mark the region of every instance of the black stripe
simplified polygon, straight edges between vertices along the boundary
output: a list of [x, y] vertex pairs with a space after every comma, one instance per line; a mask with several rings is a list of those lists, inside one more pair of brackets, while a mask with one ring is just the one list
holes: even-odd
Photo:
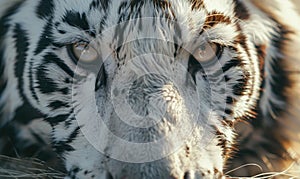
[[61, 155], [66, 152], [70, 152], [75, 150], [71, 145], [67, 144], [64, 142], [58, 142], [54, 144], [53, 143], [56, 153], [60, 155]]
[[130, 2], [130, 6], [131, 10], [130, 11], [127, 15], [127, 19], [125, 20], [129, 20], [130, 18], [131, 17], [135, 19], [139, 18], [143, 15], [141, 15], [142, 6], [144, 5], [145, 1], [137, 0], [131, 0]]
[[110, 0], [93, 0], [93, 1], [90, 5], [90, 10], [94, 9], [98, 9], [100, 8], [105, 11], [107, 11], [110, 3]]
[[231, 105], [235, 103], [235, 101], [233, 97], [229, 96], [227, 96], [226, 101], [227, 104], [231, 104]]
[[68, 87], [64, 88], [63, 88], [59, 90], [62, 94], [67, 95], [69, 94], [70, 90], [70, 88]]
[[69, 144], [74, 141], [80, 132], [80, 127], [77, 127], [71, 134], [68, 138], [69, 139], [65, 142], [68, 144]]
[[[66, 95], [69, 94], [69, 90], [70, 91], [68, 87], [62, 88], [60, 88], [58, 83], [53, 79], [51, 77], [51, 73], [48, 68], [49, 64], [54, 64], [56, 65], [66, 73], [69, 77], [73, 78], [75, 74], [64, 62], [63, 60], [53, 53], [50, 52], [45, 55], [43, 60], [44, 64], [38, 67], [36, 72], [37, 84], [38, 84], [37, 88], [40, 89], [41, 93], [47, 94], [49, 93], [60, 92]], [[77, 74], [76, 79], [80, 80], [80, 78]], [[66, 83], [63, 81], [61, 81], [61, 83]]]
[[39, 3], [39, 4], [36, 9], [36, 13], [39, 18], [43, 19], [48, 18], [53, 16], [54, 7], [54, 3], [53, 0], [41, 0]]
[[236, 84], [232, 87], [233, 89], [233, 94], [237, 95], [239, 96], [243, 94], [243, 93], [246, 89], [246, 88], [248, 81], [248, 77], [244, 76], [246, 77], [244, 77], [241, 79], [237, 80], [237, 84]]
[[159, 8], [164, 12], [161, 17], [163, 18], [159, 19], [162, 21], [164, 19], [165, 21], [164, 17], [168, 19], [166, 20], [171, 20], [172, 19], [176, 21], [175, 12], [173, 8], [172, 9], [172, 5], [169, 0], [153, 0], [154, 5], [155, 9]]
[[48, 117], [44, 119], [51, 124], [53, 126], [57, 125], [58, 124], [67, 120], [70, 116], [70, 114], [63, 114], [65, 115], [60, 115], [53, 117]]
[[225, 72], [234, 67], [240, 66], [242, 64], [241, 61], [242, 60], [237, 59], [233, 59], [229, 61], [222, 67], [222, 71]]
[[58, 101], [54, 101], [49, 104], [48, 107], [53, 108], [51, 109], [56, 110], [62, 108], [66, 108], [70, 107], [68, 103], [62, 101], [56, 100]]
[[38, 43], [38, 45], [34, 52], [35, 54], [36, 55], [40, 53], [44, 50], [50, 45], [51, 45], [53, 41], [52, 38], [53, 40], [52, 33], [53, 35], [52, 30], [52, 23], [51, 21], [49, 22], [45, 25], [44, 30], [42, 34]]
[[246, 6], [239, 0], [236, 0], [234, 1], [236, 5], [235, 4], [235, 8], [234, 10], [237, 17], [238, 18], [242, 20], [246, 20], [250, 18], [250, 14]]
[[8, 9], [4, 14], [5, 14], [0, 20], [0, 42], [2, 42], [2, 39], [7, 32], [9, 27], [10, 26], [8, 22], [9, 22], [10, 18], [13, 14], [17, 13], [17, 12], [21, 6], [25, 1], [21, 1], [17, 3], [13, 6]]
[[54, 148], [55, 146], [56, 151], [58, 154], [62, 154], [66, 152], [74, 151], [74, 148], [70, 145], [77, 137], [80, 131], [80, 127], [77, 127], [71, 134], [68, 138], [68, 140], [66, 141], [61, 141], [54, 143]]
[[[100, 25], [99, 29], [99, 33], [101, 34], [103, 30], [105, 25], [107, 25], [107, 21], [108, 15], [107, 14], [101, 19], [103, 20], [101, 20], [99, 25]], [[95, 36], [96, 32], [92, 32], [93, 33], [89, 35]]]
[[224, 112], [229, 115], [232, 115], [233, 113], [232, 109], [226, 108]]
[[188, 0], [191, 2], [192, 6], [191, 5], [192, 9], [192, 10], [197, 9], [204, 8], [204, 4], [202, 0]]
[[229, 24], [231, 23], [231, 19], [227, 16], [224, 14], [220, 14], [222, 13], [214, 11], [210, 13], [207, 15], [204, 25], [205, 30], [206, 28], [210, 28], [221, 23], [224, 24]]
[[37, 69], [36, 76], [38, 85], [37, 87], [40, 91], [42, 93], [47, 94], [55, 92], [59, 90], [58, 84], [52, 79], [47, 76], [48, 75], [47, 72], [48, 71], [46, 66], [48, 65], [46, 64], [41, 66]]
[[4, 57], [4, 50], [2, 47], [0, 50], [0, 99], [2, 95], [1, 95], [6, 87], [7, 85], [7, 80], [3, 77], [4, 73], [5, 66]]
[[18, 79], [18, 88], [20, 92], [21, 96], [25, 98], [25, 96], [23, 92], [23, 75], [25, 67], [27, 54], [29, 44], [29, 40], [27, 36], [27, 32], [23, 29], [22, 28], [20, 24], [16, 24], [16, 25], [13, 32], [14, 32], [13, 38], [15, 39], [15, 45], [17, 54], [15, 66], [15, 74]]
[[17, 121], [22, 124], [27, 124], [31, 122], [32, 120], [40, 118], [43, 118], [44, 116], [43, 114], [31, 106], [27, 100], [26, 99], [23, 101], [23, 105], [17, 108], [15, 112], [15, 117], [14, 115], [13, 121]]
[[88, 24], [86, 13], [79, 14], [81, 13], [77, 12], [71, 11], [67, 11], [67, 12], [64, 16], [62, 20], [71, 26], [79, 28], [83, 30], [87, 30], [86, 31], [90, 29], [89, 26], [89, 22]]
[[53, 53], [49, 52], [51, 53], [46, 54], [44, 57], [45, 64], [46, 63], [51, 63], [55, 64], [59, 67], [71, 77], [73, 78], [75, 74], [74, 73], [64, 62], [63, 60], [58, 57], [58, 56]]
[[[4, 49], [0, 49], [0, 98], [1, 100], [2, 94], [4, 91], [7, 85], [7, 79], [5, 79], [3, 75], [5, 66], [4, 63]], [[0, 103], [0, 128], [3, 124], [3, 121], [6, 121], [2, 119], [7, 118], [7, 116], [3, 115], [6, 113], [3, 110], [3, 108], [5, 104], [6, 103], [2, 103], [1, 105]]]

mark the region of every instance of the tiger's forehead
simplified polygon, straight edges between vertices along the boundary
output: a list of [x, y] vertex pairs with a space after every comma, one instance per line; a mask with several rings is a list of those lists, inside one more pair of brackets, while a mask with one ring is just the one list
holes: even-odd
[[[230, 0], [218, 1], [220, 0], [125, 0], [121, 1], [117, 0], [78, 0], [76, 1], [55, 1], [55, 8], [62, 9], [55, 14], [54, 21], [63, 22], [56, 29], [64, 34], [56, 34], [60, 42], [73, 40], [76, 38], [91, 40], [91, 36], [95, 36], [109, 32], [115, 32], [114, 34], [110, 34], [111, 38], [124, 38], [135, 39], [151, 37], [168, 40], [174, 39], [174, 36], [182, 41], [193, 41], [202, 32], [204, 28], [212, 26], [211, 24], [205, 24], [207, 20], [212, 22], [216, 20], [229, 19], [233, 14], [234, 3]], [[222, 37], [223, 32], [215, 30], [209, 35]], [[221, 18], [213, 19], [207, 19], [214, 14], [221, 14]], [[204, 32], [210, 32], [208, 29]]]

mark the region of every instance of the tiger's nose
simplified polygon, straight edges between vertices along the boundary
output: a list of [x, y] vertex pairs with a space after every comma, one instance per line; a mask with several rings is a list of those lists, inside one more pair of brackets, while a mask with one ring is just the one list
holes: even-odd
[[[171, 80], [167, 78], [162, 75], [152, 74], [147, 74], [135, 80], [132, 84], [127, 97], [127, 102], [132, 110], [132, 112], [141, 118], [150, 118], [154, 120], [158, 120], [162, 119], [165, 115], [167, 111], [167, 104], [176, 102], [176, 96], [178, 96], [178, 92], [175, 86], [171, 84]], [[173, 100], [171, 103], [171, 98]]]

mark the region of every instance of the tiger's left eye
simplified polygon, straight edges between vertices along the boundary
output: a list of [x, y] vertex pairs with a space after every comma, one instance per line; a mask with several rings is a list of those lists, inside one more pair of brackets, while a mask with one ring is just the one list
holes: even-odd
[[78, 43], [77, 43], [70, 45], [69, 49], [69, 53], [74, 62], [76, 63], [80, 61], [82, 63], [88, 63], [86, 64], [92, 63], [98, 60], [99, 59], [99, 55], [97, 51], [93, 46], [88, 43], [82, 42]]
[[199, 47], [194, 51], [193, 55], [195, 59], [196, 60], [200, 63], [204, 63], [204, 64], [212, 61], [216, 59], [217, 58], [219, 58], [222, 52], [222, 50], [221, 46], [215, 43], [209, 43], [207, 42]]

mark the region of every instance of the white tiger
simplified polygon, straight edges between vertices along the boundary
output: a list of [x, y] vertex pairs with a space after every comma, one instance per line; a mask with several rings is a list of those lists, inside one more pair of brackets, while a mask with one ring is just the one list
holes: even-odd
[[294, 173], [288, 168], [299, 160], [299, 134], [300, 120], [299, 108], [300, 62], [299, 53], [300, 37], [299, 17], [290, 1], [270, 0], [120, 0], [1, 0], [0, 6], [0, 154], [12, 157], [29, 157], [42, 159], [45, 164], [63, 172], [65, 178], [179, 178], [196, 178], [283, 177], [300, 176], [296, 168]]

